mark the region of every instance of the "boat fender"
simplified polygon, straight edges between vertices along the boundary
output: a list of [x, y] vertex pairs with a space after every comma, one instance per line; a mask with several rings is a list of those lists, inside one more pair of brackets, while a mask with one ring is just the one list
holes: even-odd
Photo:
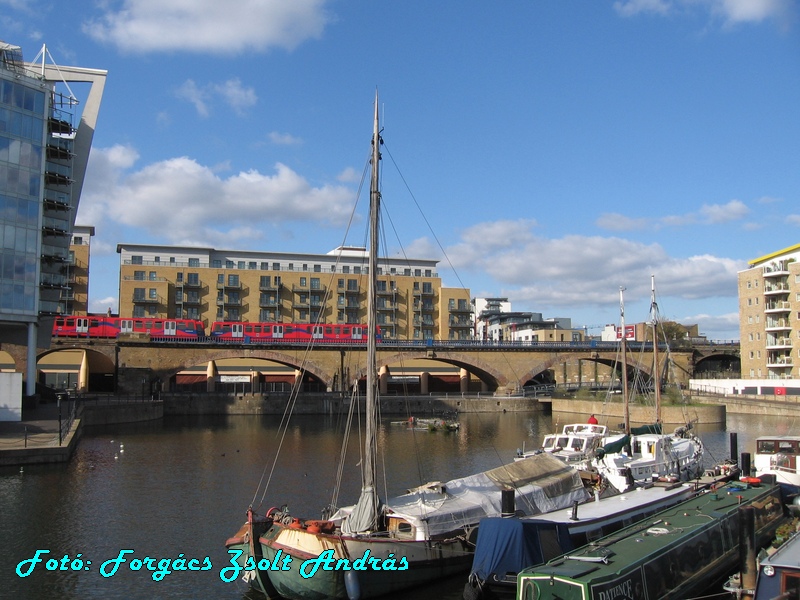
[[360, 581], [359, 583], [357, 572], [353, 570], [344, 571], [345, 586], [348, 600], [360, 600], [361, 596]]
[[651, 527], [646, 530], [646, 533], [650, 535], [662, 535], [667, 534], [669, 533], [669, 529], [661, 527]]
[[301, 523], [300, 519], [296, 518], [292, 518], [292, 519], [288, 526], [293, 529], [301, 529], [303, 528], [303, 524]]

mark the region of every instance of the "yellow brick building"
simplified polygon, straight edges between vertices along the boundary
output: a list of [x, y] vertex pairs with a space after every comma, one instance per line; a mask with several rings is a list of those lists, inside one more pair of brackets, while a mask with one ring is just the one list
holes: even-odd
[[800, 377], [800, 309], [800, 244], [751, 260], [748, 269], [738, 272], [741, 363], [741, 374], [743, 379], [788, 379]]
[[[207, 328], [215, 321], [308, 323], [366, 323], [367, 287], [367, 251], [360, 247], [340, 247], [326, 254], [233, 251], [191, 247], [119, 244], [116, 251], [120, 254], [119, 316], [201, 319]], [[469, 290], [464, 288], [444, 288], [436, 270], [437, 260], [387, 258], [378, 260], [377, 289], [377, 319], [383, 337], [395, 339], [468, 339], [472, 337], [473, 324]]]

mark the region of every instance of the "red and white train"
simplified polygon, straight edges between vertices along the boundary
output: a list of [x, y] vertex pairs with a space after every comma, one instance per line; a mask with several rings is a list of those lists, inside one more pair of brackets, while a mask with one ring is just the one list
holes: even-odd
[[139, 318], [126, 318], [106, 316], [71, 316], [57, 317], [54, 322], [52, 337], [117, 338], [120, 334], [133, 333], [139, 333], [148, 334], [152, 337], [163, 337], [181, 339], [197, 339], [205, 337], [204, 325], [201, 320], [181, 319]]
[[[211, 324], [210, 335], [213, 340], [228, 341], [257, 342], [304, 342], [315, 341], [329, 343], [365, 343], [367, 339], [367, 327], [359, 324], [304, 324], [261, 322], [232, 322], [218, 321]], [[379, 329], [376, 337], [380, 339]]]

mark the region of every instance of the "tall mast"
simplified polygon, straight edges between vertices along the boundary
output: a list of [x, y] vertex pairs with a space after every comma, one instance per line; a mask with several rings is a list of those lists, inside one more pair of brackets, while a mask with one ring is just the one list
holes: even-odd
[[659, 370], [658, 341], [658, 311], [655, 296], [655, 292], [654, 275], [651, 275], [651, 323], [653, 335], [653, 378], [655, 390], [656, 423], [660, 424], [661, 418], [661, 378]]
[[376, 89], [371, 164], [369, 244], [368, 266], [367, 325], [367, 378], [365, 460], [364, 489], [375, 488], [375, 467], [377, 415], [376, 391], [377, 387], [377, 359], [376, 354], [377, 304], [376, 299], [379, 216], [380, 206], [379, 171], [380, 157], [380, 141], [378, 94]]
[[624, 307], [623, 293], [626, 288], [620, 287], [620, 315], [621, 337], [622, 380], [622, 385], [624, 421], [624, 425], [625, 433], [630, 433], [629, 402], [628, 382], [627, 373], [627, 358], [626, 341], [627, 335], [625, 326]]

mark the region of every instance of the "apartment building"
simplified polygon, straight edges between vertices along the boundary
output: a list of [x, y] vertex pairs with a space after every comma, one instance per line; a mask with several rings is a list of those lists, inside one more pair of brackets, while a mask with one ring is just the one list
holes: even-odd
[[[69, 247], [106, 76], [106, 71], [48, 64], [44, 58], [49, 55], [43, 47], [41, 63], [35, 65], [24, 62], [21, 48], [0, 41], [0, 227], [0, 341], [24, 345], [27, 349], [26, 395], [35, 394], [37, 347], [48, 347], [53, 316], [59, 313], [62, 291], [68, 284]], [[67, 84], [76, 81], [91, 83], [88, 94], [81, 102], [72, 95]]]
[[58, 312], [63, 315], [71, 315], [84, 316], [88, 314], [89, 308], [89, 281], [90, 247], [91, 238], [95, 235], [95, 227], [75, 225], [73, 230], [69, 247], [68, 261], [65, 266], [66, 274], [66, 282], [61, 291], [60, 302]]
[[800, 377], [800, 325], [800, 244], [751, 260], [747, 269], [739, 272], [738, 277], [742, 379], [790, 379]]
[[[201, 319], [208, 328], [213, 321], [310, 323], [366, 323], [368, 256], [364, 247], [339, 247], [326, 254], [259, 252], [190, 247], [119, 244], [116, 249], [120, 256], [119, 309], [121, 316]], [[470, 339], [473, 325], [469, 289], [445, 288], [436, 270], [437, 260], [387, 258], [378, 260], [376, 309], [381, 334], [388, 339]]]

